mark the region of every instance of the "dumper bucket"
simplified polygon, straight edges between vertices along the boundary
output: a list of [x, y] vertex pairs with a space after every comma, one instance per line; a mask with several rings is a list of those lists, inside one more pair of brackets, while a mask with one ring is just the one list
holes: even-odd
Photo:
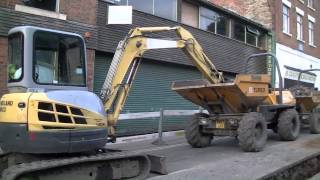
[[176, 91], [180, 95], [186, 99], [204, 108], [209, 110], [216, 111], [220, 108], [220, 112], [229, 113], [242, 113], [246, 112], [252, 108], [264, 103], [271, 104], [275, 103], [275, 97], [270, 101], [266, 101], [270, 98], [269, 92], [269, 88], [270, 76], [265, 74], [249, 75], [237, 75], [234, 81], [230, 83], [225, 83], [211, 84], [203, 80], [185, 81], [179, 81], [173, 82], [172, 86], [172, 90]]

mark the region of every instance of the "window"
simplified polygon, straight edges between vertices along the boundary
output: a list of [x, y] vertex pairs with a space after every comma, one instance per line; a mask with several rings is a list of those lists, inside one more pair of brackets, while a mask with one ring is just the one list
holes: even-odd
[[228, 36], [229, 36], [229, 19], [226, 17], [220, 15], [220, 16], [217, 17], [217, 31], [216, 33], [221, 35]]
[[59, 9], [59, 1], [61, 0], [23, 0], [24, 4], [27, 6], [28, 6], [41, 9], [51, 11], [57, 11], [58, 13]]
[[217, 13], [213, 11], [206, 8], [200, 7], [200, 29], [206, 30], [211, 32], [216, 33], [216, 18], [218, 15]]
[[242, 23], [238, 22], [234, 22], [233, 25], [233, 38], [237, 40], [245, 42], [245, 33], [246, 29], [245, 31], [246, 26]]
[[8, 76], [8, 82], [17, 82], [21, 80], [23, 76], [23, 34], [21, 33], [17, 33], [9, 36], [8, 41], [9, 39], [8, 48], [8, 53], [9, 57], [8, 62], [8, 72], [7, 70]]
[[145, 12], [150, 14], [154, 14], [153, 11], [153, 0], [129, 0], [128, 3], [128, 5], [130, 5], [135, 9], [139, 11]]
[[136, 10], [151, 14], [168, 19], [176, 21], [177, 19], [177, 0], [116, 0], [116, 3], [120, 5], [130, 5]]
[[312, 0], [308, 0], [308, 7], [309, 7], [313, 9], [314, 9], [314, 1]]
[[229, 34], [229, 18], [226, 17], [216, 12], [206, 8], [200, 7], [200, 29], [206, 30], [214, 33], [226, 36], [230, 35]]
[[260, 47], [264, 49], [267, 49], [269, 43], [270, 45], [271, 41], [270, 43], [269, 40], [268, 36], [262, 33], [261, 33], [258, 38], [258, 47]]
[[175, 20], [176, 22], [177, 18], [177, 1], [175, 0], [154, 0], [154, 15], [168, 19]]
[[290, 34], [290, 15], [289, 10], [290, 10], [288, 6], [284, 5], [283, 6], [283, 32], [289, 34]]
[[254, 46], [258, 46], [258, 37], [260, 36], [260, 32], [256, 29], [250, 26], [247, 26], [246, 37], [246, 43]]
[[302, 20], [302, 16], [299, 14], [297, 14], [297, 39], [302, 41], [303, 39], [303, 27], [302, 22], [303, 24]]
[[308, 24], [309, 40], [309, 44], [313, 46], [315, 45], [314, 42], [314, 23], [311, 21], [309, 21]]
[[188, 3], [184, 1], [182, 1], [181, 8], [181, 22], [188, 25], [195, 27], [198, 27], [199, 25], [199, 10], [198, 6], [194, 5], [190, 3]]
[[80, 38], [72, 36], [58, 34], [54, 34], [46, 32], [40, 31], [36, 31], [34, 37], [34, 54], [33, 77], [36, 83], [43, 84], [66, 85], [85, 86], [85, 67], [84, 54], [83, 50], [84, 48], [82, 40]]

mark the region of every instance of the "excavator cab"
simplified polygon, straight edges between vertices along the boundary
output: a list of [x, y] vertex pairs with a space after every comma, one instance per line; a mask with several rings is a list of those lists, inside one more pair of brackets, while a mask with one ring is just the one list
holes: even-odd
[[85, 44], [83, 38], [77, 34], [35, 27], [29, 26], [23, 26], [10, 29], [8, 36], [8, 87], [9, 93], [4, 95], [1, 99], [0, 110], [0, 145], [3, 150], [7, 152], [28, 153], [64, 153], [81, 152], [99, 148], [104, 146], [107, 141], [106, 116], [103, 105], [98, 97], [93, 93], [88, 91], [86, 84], [86, 59]]
[[8, 74], [8, 87], [10, 92], [43, 92], [53, 90], [59, 90], [63, 89], [68, 90], [87, 90], [86, 83], [86, 69], [85, 46], [83, 38], [76, 34], [26, 26], [12, 29], [9, 33], [9, 51]]

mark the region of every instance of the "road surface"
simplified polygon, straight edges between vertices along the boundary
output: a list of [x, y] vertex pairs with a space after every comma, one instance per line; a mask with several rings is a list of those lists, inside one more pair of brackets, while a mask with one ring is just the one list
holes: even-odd
[[282, 169], [291, 164], [299, 161], [305, 158], [316, 154], [320, 154], [320, 135], [311, 134], [305, 129], [296, 141], [286, 142], [280, 141], [277, 135], [270, 131], [267, 144], [265, 148], [262, 152], [254, 153], [246, 153], [242, 151], [238, 145], [238, 141], [234, 138], [226, 137], [214, 139], [210, 147], [204, 148], [191, 148], [187, 143], [183, 135], [178, 136], [164, 137], [166, 145], [158, 146], [151, 144], [152, 140], [148, 140], [119, 144], [109, 145], [108, 148], [127, 150], [163, 156], [167, 157], [167, 165], [168, 175], [163, 175], [151, 174], [149, 179], [152, 180], [200, 180], [216, 180], [242, 180], [259, 179], [269, 174]]

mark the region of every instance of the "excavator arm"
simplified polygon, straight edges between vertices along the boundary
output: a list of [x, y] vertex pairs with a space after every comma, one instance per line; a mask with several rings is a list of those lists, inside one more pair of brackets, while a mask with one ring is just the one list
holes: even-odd
[[[190, 32], [183, 28], [178, 26], [179, 27], [151, 27], [135, 28], [131, 30], [125, 38], [125, 39], [119, 42], [104, 83], [101, 90], [100, 96], [104, 104], [105, 110], [107, 113], [108, 124], [109, 130], [109, 134], [114, 135], [114, 130], [113, 128], [117, 121], [123, 106], [129, 93], [131, 86], [140, 64], [144, 52], [154, 49], [173, 48], [178, 48], [183, 50], [191, 59], [193, 63], [200, 71], [209, 82], [213, 84], [223, 82], [224, 80], [221, 72], [219, 72], [209, 58], [205, 54], [202, 48]], [[175, 31], [179, 40], [168, 40], [151, 38], [146, 35], [150, 33], [164, 32], [167, 31]]]

